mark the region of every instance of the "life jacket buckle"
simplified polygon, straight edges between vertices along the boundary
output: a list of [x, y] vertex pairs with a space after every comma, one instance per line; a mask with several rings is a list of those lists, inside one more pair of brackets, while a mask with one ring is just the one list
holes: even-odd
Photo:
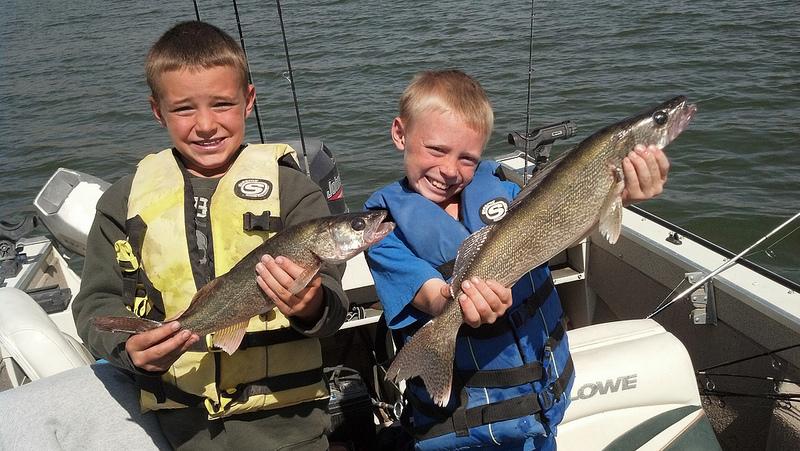
[[270, 211], [265, 211], [260, 214], [256, 214], [251, 212], [247, 212], [243, 214], [243, 229], [246, 231], [258, 231], [277, 232], [283, 229], [283, 225], [280, 217], [270, 216]]
[[117, 240], [114, 245], [118, 262], [123, 272], [136, 272], [139, 268], [139, 263], [129, 242], [125, 240]]
[[549, 385], [541, 391], [538, 395], [540, 405], [543, 411], [548, 409], [552, 407], [555, 403], [556, 398], [553, 392], [553, 386]]
[[551, 358], [552, 354], [552, 349], [549, 343], [547, 343], [543, 348], [543, 356], [542, 360], [548, 360]]
[[140, 317], [145, 317], [149, 313], [152, 308], [152, 303], [146, 293], [142, 294], [137, 293], [134, 299], [133, 305], [127, 308], [136, 315]]

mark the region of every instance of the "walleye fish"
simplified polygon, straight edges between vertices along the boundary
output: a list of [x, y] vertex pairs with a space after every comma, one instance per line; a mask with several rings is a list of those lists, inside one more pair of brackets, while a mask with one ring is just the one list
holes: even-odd
[[452, 296], [442, 313], [424, 326], [401, 348], [387, 372], [386, 378], [398, 381], [420, 376], [433, 400], [442, 407], [448, 402], [451, 394], [456, 336], [463, 319], [458, 299], [462, 282], [474, 276], [496, 280], [507, 287], [511, 286], [525, 274], [591, 233], [599, 225], [600, 233], [613, 244], [618, 238], [621, 230], [623, 209], [621, 196], [624, 186], [621, 161], [637, 144], [666, 146], [684, 130], [696, 112], [696, 105], [687, 103], [686, 97], [679, 96], [598, 131], [561, 155], [535, 175], [513, 200], [508, 212], [500, 221], [482, 228], [466, 239], [459, 248], [450, 287]]
[[[283, 230], [251, 251], [228, 272], [210, 281], [195, 294], [189, 307], [178, 318], [182, 330], [189, 330], [201, 336], [214, 332], [212, 343], [230, 354], [236, 351], [243, 337], [250, 318], [267, 312], [275, 306], [273, 300], [266, 296], [256, 282], [255, 267], [264, 254], [287, 257], [306, 269], [289, 290], [294, 294], [303, 289], [324, 264], [336, 264], [346, 261], [382, 239], [394, 229], [395, 223], [383, 222], [388, 212], [380, 210], [374, 210], [312, 219]], [[97, 330], [113, 332], [140, 333], [157, 328], [166, 323], [142, 318], [106, 316], [92, 318]]]

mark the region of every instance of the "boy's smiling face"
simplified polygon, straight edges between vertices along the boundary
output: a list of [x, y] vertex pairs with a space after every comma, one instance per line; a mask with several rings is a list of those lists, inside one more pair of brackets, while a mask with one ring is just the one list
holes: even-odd
[[437, 204], [453, 215], [451, 208], [457, 208], [460, 193], [471, 181], [480, 159], [486, 137], [484, 133], [469, 126], [458, 116], [450, 112], [435, 110], [428, 110], [416, 118], [414, 125], [410, 130], [401, 118], [396, 118], [392, 127], [392, 137], [397, 147], [405, 153], [404, 159], [406, 175], [410, 185], [415, 191]]
[[150, 98], [151, 108], [158, 121], [167, 128], [171, 141], [183, 158], [184, 164], [191, 173], [205, 177], [219, 177], [226, 172], [244, 139], [246, 119], [252, 110], [255, 97], [254, 87], [249, 85], [247, 91], [243, 91], [237, 72], [229, 65], [193, 70], [185, 69], [165, 72], [159, 76], [159, 99]]

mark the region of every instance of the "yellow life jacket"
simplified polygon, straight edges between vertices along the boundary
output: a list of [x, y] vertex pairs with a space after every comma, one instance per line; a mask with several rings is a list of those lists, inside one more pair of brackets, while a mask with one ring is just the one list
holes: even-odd
[[[322, 376], [321, 346], [318, 340], [305, 337], [292, 329], [287, 318], [275, 309], [250, 320], [244, 342], [252, 343], [246, 350], [243, 345], [232, 355], [212, 350], [185, 352], [158, 383], [142, 384], [141, 411], [205, 404], [211, 418], [219, 418], [241, 413], [277, 408], [328, 397], [327, 385]], [[187, 223], [195, 221], [184, 213], [194, 211], [194, 199], [187, 198], [183, 172], [170, 148], [144, 158], [138, 165], [128, 201], [128, 224], [137, 221], [144, 224], [140, 245], [130, 242], [134, 248], [139, 247], [138, 269], [148, 282], [147, 306], [131, 309], [142, 317], [150, 309], [153, 295], [160, 296], [164, 317], [171, 318], [187, 308], [194, 294], [204, 282], [192, 270], [190, 244], [195, 240], [187, 238]], [[274, 233], [260, 230], [245, 230], [243, 219], [247, 214], [280, 217], [278, 159], [288, 154], [297, 159], [294, 150], [286, 144], [258, 144], [245, 147], [226, 174], [221, 178], [209, 204], [209, 213], [215, 274], [224, 274], [242, 258]]]

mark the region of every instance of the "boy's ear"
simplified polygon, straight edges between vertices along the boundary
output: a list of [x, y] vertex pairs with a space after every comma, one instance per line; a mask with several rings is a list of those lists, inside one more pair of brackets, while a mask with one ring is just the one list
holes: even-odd
[[248, 88], [246, 100], [246, 111], [245, 118], [249, 117], [254, 106], [255, 98], [255, 89], [254, 85], [250, 84]]
[[406, 135], [405, 127], [403, 121], [400, 117], [396, 117], [393, 122], [391, 130], [392, 139], [398, 149], [402, 151], [405, 150], [405, 133]]
[[158, 122], [163, 126], [166, 127], [166, 122], [162, 113], [159, 105], [156, 99], [151, 95], [149, 98], [151, 109]]

